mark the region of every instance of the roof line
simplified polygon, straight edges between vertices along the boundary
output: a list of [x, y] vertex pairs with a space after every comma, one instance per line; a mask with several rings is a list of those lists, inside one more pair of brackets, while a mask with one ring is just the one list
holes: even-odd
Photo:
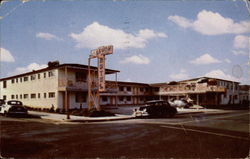
[[[67, 63], [63, 63], [65, 64], [60, 64], [57, 66], [48, 67], [36, 70], [35, 70], [28, 72], [20, 74], [7, 77], [3, 78], [0, 78], [0, 81], [6, 80], [19, 77], [24, 76], [30, 75], [33, 74], [42, 72], [52, 70], [58, 68], [69, 66], [77, 67], [81, 68], [85, 68], [88, 69], [88, 65], [77, 64]], [[110, 74], [119, 72], [121, 71], [109, 69], [104, 69], [106, 70], [106, 74]], [[96, 69], [98, 68], [94, 66], [90, 66], [91, 69]]]

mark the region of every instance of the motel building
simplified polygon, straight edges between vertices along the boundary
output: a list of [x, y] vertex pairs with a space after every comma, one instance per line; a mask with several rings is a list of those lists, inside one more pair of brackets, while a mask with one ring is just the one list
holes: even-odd
[[[204, 106], [217, 105], [215, 106], [224, 105], [236, 105], [241, 103], [240, 99], [243, 98], [239, 95], [249, 96], [250, 95], [245, 92], [250, 91], [245, 89], [245, 91], [240, 94], [240, 89], [239, 82], [232, 81], [214, 78], [204, 77], [199, 77], [201, 78], [196, 78], [177, 82], [163, 83], [154, 84], [151, 86], [158, 87], [159, 87], [159, 91], [157, 95], [159, 95], [161, 99], [167, 100], [176, 99], [181, 99], [183, 98], [188, 99], [188, 98], [192, 100], [195, 104]], [[245, 98], [243, 99], [248, 99], [250, 97], [244, 97]]]
[[[88, 70], [88, 65], [72, 64], [61, 64], [57, 63], [49, 63], [49, 66], [46, 68], [9, 77], [0, 79], [0, 99], [11, 100], [18, 100], [22, 101], [24, 105], [35, 108], [48, 109], [52, 108], [57, 109], [66, 109], [66, 101], [70, 109], [75, 108], [87, 108], [88, 88], [87, 80]], [[97, 68], [90, 66], [91, 74], [91, 78], [97, 81]], [[107, 69], [105, 71], [106, 74], [116, 74], [120, 71]]]
[[107, 81], [107, 87], [110, 88], [111, 88], [112, 85], [115, 91], [109, 92], [108, 91], [103, 93], [101, 93], [101, 105], [104, 106], [119, 106], [140, 105], [145, 104], [146, 101], [154, 99], [152, 88], [149, 84], [143, 83], [130, 82], [114, 81]]

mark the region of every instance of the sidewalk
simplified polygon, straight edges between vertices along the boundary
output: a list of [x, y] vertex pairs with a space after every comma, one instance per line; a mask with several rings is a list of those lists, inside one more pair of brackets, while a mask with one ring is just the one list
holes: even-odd
[[[52, 120], [56, 121], [69, 122], [96, 122], [105, 121], [122, 120], [133, 119], [136, 117], [131, 114], [131, 115], [118, 114], [114, 114], [117, 116], [103, 117], [92, 117], [80, 116], [70, 115], [70, 119], [67, 119], [67, 115], [65, 114], [60, 114], [44, 112], [30, 111], [27, 112], [31, 115], [40, 117], [42, 119]], [[212, 109], [181, 109], [177, 108], [178, 113], [176, 115], [194, 114], [201, 113], [212, 113], [225, 112], [224, 110]]]
[[68, 122], [92, 122], [103, 121], [120, 120], [132, 119], [135, 117], [131, 115], [127, 115], [115, 114], [117, 116], [103, 117], [90, 117], [80, 116], [70, 115], [70, 119], [67, 119], [67, 118], [66, 114], [62, 114], [50, 113], [45, 112], [29, 111], [28, 113], [31, 115], [38, 116], [43, 119], [59, 121]]

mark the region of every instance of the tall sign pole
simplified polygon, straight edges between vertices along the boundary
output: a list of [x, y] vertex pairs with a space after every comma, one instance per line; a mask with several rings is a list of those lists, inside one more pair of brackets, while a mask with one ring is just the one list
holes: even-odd
[[[113, 46], [111, 45], [107, 46], [103, 46], [99, 47], [96, 49], [91, 51], [91, 52], [88, 59], [88, 108], [89, 110], [93, 108], [94, 106], [99, 110], [101, 109], [100, 104], [100, 93], [105, 91], [106, 90], [105, 83], [105, 56], [113, 53]], [[92, 69], [92, 72], [90, 67], [91, 59], [97, 58], [98, 62], [98, 71], [97, 76], [98, 74], [97, 87], [97, 91], [93, 91], [96, 89], [96, 84], [95, 73]]]

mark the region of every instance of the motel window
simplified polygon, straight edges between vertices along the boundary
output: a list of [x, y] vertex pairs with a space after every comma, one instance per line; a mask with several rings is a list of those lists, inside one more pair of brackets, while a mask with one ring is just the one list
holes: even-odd
[[27, 81], [28, 81], [28, 77], [26, 77], [28, 76], [24, 77], [24, 82]]
[[7, 96], [5, 95], [3, 95], [3, 100], [6, 100], [7, 98]]
[[7, 81], [3, 81], [3, 88], [7, 88]]
[[238, 99], [238, 95], [235, 95], [234, 98], [236, 101]]
[[48, 73], [48, 77], [50, 77], [54, 76], [54, 72], [50, 71]]
[[103, 96], [102, 99], [102, 101], [107, 102], [108, 101], [107, 96]]
[[119, 101], [123, 101], [125, 99], [123, 97], [119, 97]]
[[144, 90], [145, 89], [141, 87], [140, 90], [140, 92], [143, 92]]
[[142, 97], [140, 97], [140, 101], [144, 101], [144, 98]]
[[44, 74], [44, 78], [46, 78], [46, 71]]
[[123, 91], [124, 89], [124, 87], [122, 85], [120, 88], [119, 86], [119, 91]]
[[22, 99], [22, 93], [20, 96], [20, 99]]
[[23, 96], [25, 100], [26, 99], [28, 98], [28, 94], [24, 94]]
[[16, 78], [16, 83], [18, 83], [18, 78]]
[[34, 93], [32, 94], [31, 95], [31, 99], [32, 99], [36, 98], [36, 94]]
[[238, 85], [235, 85], [235, 90], [238, 90], [239, 89]]
[[38, 74], [38, 79], [40, 79], [40, 74]]
[[131, 91], [131, 87], [127, 87], [127, 91], [131, 92], [129, 91]]
[[46, 93], [44, 93], [44, 98], [46, 98]]
[[20, 82], [22, 82], [22, 76], [20, 79]]
[[30, 79], [33, 80], [35, 80], [36, 76], [35, 75], [31, 75]]
[[84, 72], [76, 72], [75, 76], [76, 74], [76, 82], [85, 82], [87, 78], [87, 74]]
[[129, 95], [127, 98], [127, 101], [131, 101], [131, 97]]
[[16, 99], [18, 99], [18, 95], [16, 95]]
[[11, 99], [14, 99], [16, 97], [13, 95], [11, 95]]
[[40, 93], [38, 93], [38, 98], [40, 98]]
[[49, 96], [48, 94], [49, 98], [54, 98], [55, 97], [55, 93], [53, 92], [49, 92]]
[[13, 79], [12, 78], [11, 83], [15, 83], [15, 80]]
[[75, 102], [79, 103], [83, 103], [86, 102], [87, 93], [76, 93], [75, 96]]

